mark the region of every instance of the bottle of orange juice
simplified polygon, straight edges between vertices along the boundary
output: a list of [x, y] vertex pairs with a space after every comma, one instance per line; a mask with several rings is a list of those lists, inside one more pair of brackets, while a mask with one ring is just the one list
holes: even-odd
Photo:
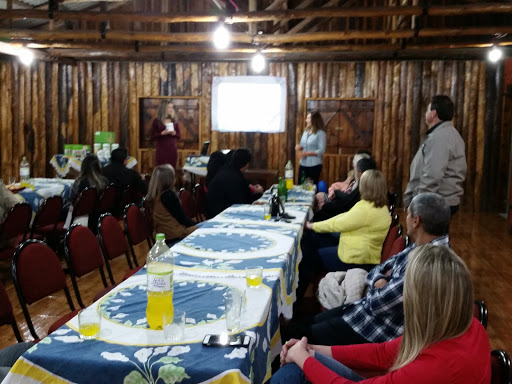
[[285, 167], [285, 177], [286, 189], [288, 190], [293, 188], [293, 183], [294, 169], [291, 160], [288, 160], [288, 161]]
[[165, 235], [159, 232], [156, 236], [156, 242], [148, 254], [146, 262], [147, 276], [147, 297], [148, 301], [146, 311], [147, 322], [150, 328], [156, 330], [163, 329], [163, 314], [172, 317], [174, 312], [173, 305], [173, 282], [174, 256], [165, 242]]

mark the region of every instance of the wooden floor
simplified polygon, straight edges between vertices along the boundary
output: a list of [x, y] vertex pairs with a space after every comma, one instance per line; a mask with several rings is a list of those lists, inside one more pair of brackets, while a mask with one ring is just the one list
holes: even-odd
[[[488, 333], [492, 349], [499, 348], [512, 353], [512, 329], [511, 325], [512, 315], [512, 267], [510, 254], [512, 250], [512, 235], [508, 234], [506, 221], [495, 214], [468, 214], [459, 212], [455, 216], [450, 229], [453, 249], [465, 260], [473, 276], [475, 288], [475, 297], [486, 301], [489, 311]], [[59, 293], [29, 307], [37, 331], [41, 336], [45, 335], [49, 325], [68, 310], [64, 295]], [[7, 289], [12, 302], [20, 330], [26, 340], [32, 340], [24, 320], [10, 277], [10, 263], [0, 261], [0, 277]], [[90, 304], [94, 295], [103, 287], [98, 272], [94, 272], [78, 281], [85, 303]], [[124, 256], [112, 261], [116, 282], [120, 282], [124, 273], [129, 269]], [[10, 326], [0, 326], [0, 348], [10, 345], [16, 341]], [[139, 263], [144, 262], [148, 249], [145, 243], [136, 249]], [[405, 218], [401, 216], [401, 223], [405, 223]], [[67, 286], [71, 287], [70, 281]], [[76, 303], [73, 291], [73, 298]]]

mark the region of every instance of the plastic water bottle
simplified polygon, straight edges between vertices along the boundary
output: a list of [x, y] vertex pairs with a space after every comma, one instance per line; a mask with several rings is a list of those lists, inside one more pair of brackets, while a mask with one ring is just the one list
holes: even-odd
[[291, 160], [288, 160], [288, 161], [285, 167], [285, 175], [286, 189], [288, 189], [288, 190], [293, 188], [293, 177], [294, 171], [293, 166]]
[[279, 177], [278, 186], [278, 196], [283, 203], [287, 201], [287, 191], [285, 183], [282, 179], [283, 178]]
[[155, 245], [151, 249], [148, 254], [146, 262], [147, 276], [147, 303], [146, 314], [147, 322], [150, 328], [156, 330], [163, 329], [163, 315], [172, 317], [174, 313], [173, 304], [173, 282], [174, 256], [165, 242], [165, 235], [161, 233], [157, 233]]
[[20, 165], [20, 180], [21, 182], [26, 181], [28, 181], [30, 177], [30, 165], [26, 158], [26, 156], [23, 156]]

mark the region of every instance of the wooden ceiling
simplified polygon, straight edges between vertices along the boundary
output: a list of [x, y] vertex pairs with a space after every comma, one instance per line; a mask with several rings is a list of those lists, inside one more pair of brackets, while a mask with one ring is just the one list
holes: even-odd
[[[299, 61], [443, 58], [481, 58], [493, 43], [503, 46], [508, 54], [512, 53], [512, 0], [496, 2], [468, 0], [219, 0], [113, 0], [100, 2], [77, 0], [0, 0], [0, 41], [22, 44], [37, 51], [40, 58], [47, 60], [215, 61], [224, 60], [246, 60], [259, 50], [273, 61]], [[232, 42], [228, 49], [220, 51], [212, 46], [212, 32], [220, 22], [225, 22], [232, 33]]]

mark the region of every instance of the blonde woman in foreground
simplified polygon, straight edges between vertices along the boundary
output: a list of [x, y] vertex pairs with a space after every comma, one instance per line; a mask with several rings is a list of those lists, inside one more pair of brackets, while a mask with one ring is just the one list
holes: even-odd
[[[417, 248], [410, 254], [405, 276], [403, 300], [405, 318], [403, 336], [385, 343], [327, 347], [318, 345], [309, 345], [306, 338], [289, 340], [283, 347], [281, 354], [282, 367], [270, 380], [270, 384], [285, 383], [349, 383], [356, 382], [388, 384], [444, 384], [489, 384], [491, 379], [490, 348], [485, 329], [473, 316], [473, 287], [469, 272], [463, 261], [450, 248], [428, 244]], [[384, 375], [366, 380], [351, 370], [386, 371]]]

